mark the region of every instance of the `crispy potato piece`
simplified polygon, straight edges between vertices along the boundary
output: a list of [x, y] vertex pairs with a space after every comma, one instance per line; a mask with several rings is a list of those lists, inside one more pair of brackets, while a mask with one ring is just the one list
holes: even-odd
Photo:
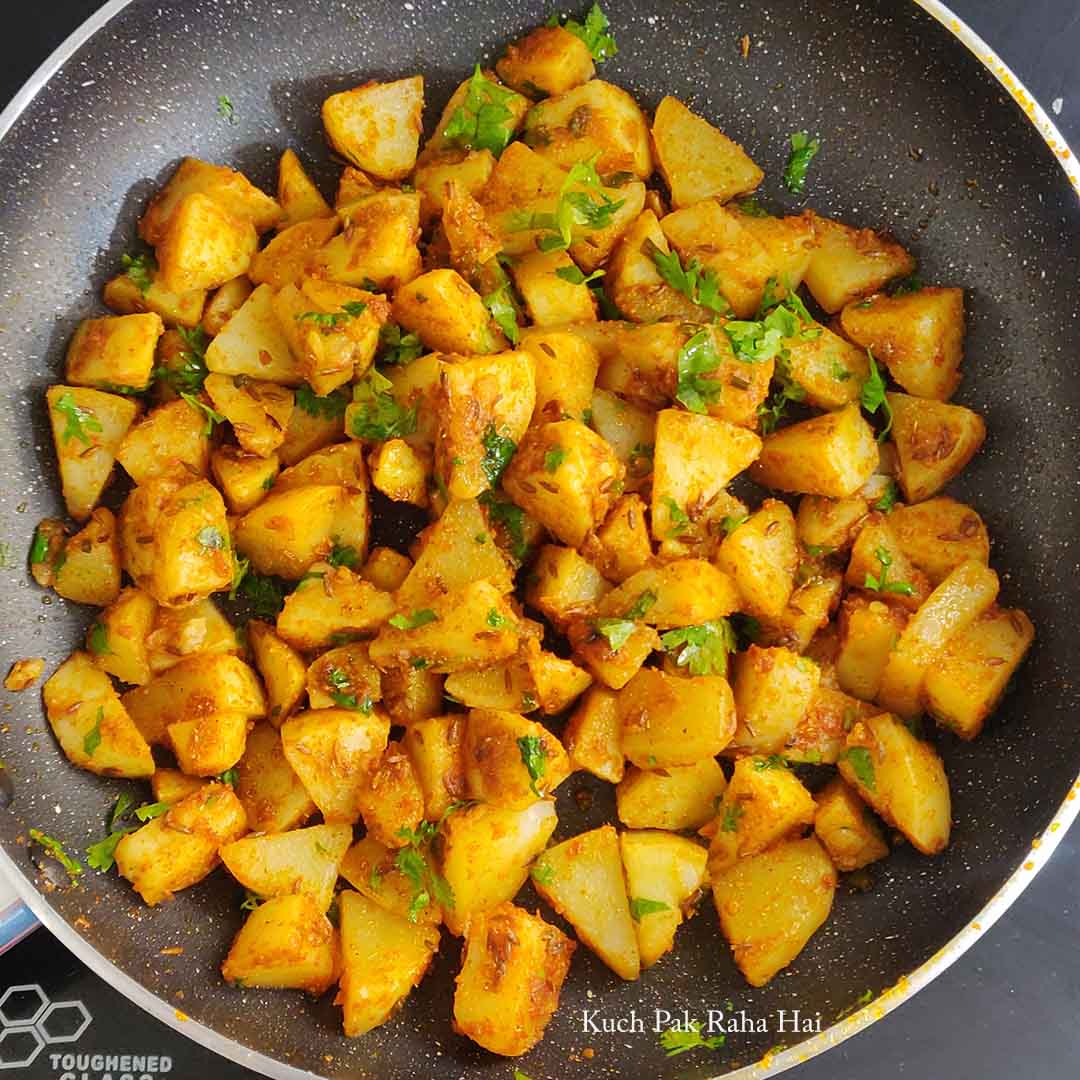
[[619, 694], [623, 749], [627, 758], [640, 768], [665, 768], [671, 766], [692, 765], [705, 758], [715, 756], [728, 745], [735, 731], [736, 717], [731, 689], [724, 677], [714, 676], [675, 678], [653, 668], [641, 668]]
[[514, 501], [569, 546], [578, 547], [606, 516], [615, 498], [614, 490], [625, 470], [605, 440], [578, 420], [565, 420], [531, 429], [522, 440], [503, 477], [504, 488]]
[[382, 681], [384, 706], [396, 724], [408, 726], [421, 719], [437, 716], [445, 709], [443, 675], [411, 666], [404, 668], [396, 668], [383, 672]]
[[536, 395], [533, 422], [538, 423], [574, 418], [585, 419], [592, 405], [598, 358], [592, 346], [578, 335], [562, 330], [549, 330], [538, 326], [523, 331], [520, 347], [532, 357], [535, 375]]
[[649, 968], [673, 948], [676, 933], [686, 914], [692, 914], [699, 894], [706, 881], [706, 850], [690, 839], [663, 832], [649, 830], [620, 833], [620, 845], [642, 968]]
[[827, 555], [847, 550], [853, 542], [859, 527], [870, 510], [867, 501], [858, 494], [842, 499], [833, 499], [816, 495], [805, 495], [800, 499], [796, 516], [797, 535], [801, 545], [811, 553]]
[[414, 771], [424, 794], [425, 816], [429, 821], [440, 821], [453, 803], [465, 800], [466, 788], [462, 744], [465, 727], [465, 717], [461, 713], [418, 719], [407, 727], [402, 739], [402, 747], [410, 757]]
[[394, 592], [401, 588], [411, 571], [414, 564], [412, 559], [392, 548], [381, 546], [373, 548], [360, 571], [360, 576], [383, 591]]
[[896, 447], [898, 459], [897, 478], [907, 502], [919, 502], [936, 494], [965, 467], [984, 442], [986, 431], [985, 422], [978, 414], [962, 406], [941, 403], [898, 393], [888, 393], [887, 398], [893, 414], [892, 439]]
[[813, 764], [835, 764], [844, 750], [847, 732], [857, 720], [874, 715], [879, 711], [877, 707], [853, 697], [827, 684], [827, 672], [822, 670], [822, 679], [802, 720], [782, 750], [783, 757], [789, 761]]
[[376, 446], [368, 458], [372, 485], [392, 501], [407, 502], [420, 507], [425, 507], [429, 504], [428, 483], [431, 467], [431, 458], [416, 450], [403, 439], [390, 439]]
[[173, 897], [174, 893], [199, 882], [217, 866], [219, 847], [239, 838], [248, 830], [242, 805], [228, 785], [208, 782], [180, 801], [164, 815], [154, 818], [137, 830], [122, 837], [115, 850], [115, 860], [119, 874], [129, 880], [147, 905], [154, 906]]
[[267, 494], [279, 473], [281, 462], [277, 452], [264, 457], [250, 454], [236, 446], [226, 445], [213, 449], [210, 454], [210, 470], [231, 514], [242, 515], [253, 509]]
[[441, 829], [441, 871], [455, 899], [454, 906], [443, 912], [447, 929], [458, 937], [484, 913], [513, 898], [529, 876], [529, 865], [544, 849], [557, 823], [555, 806], [552, 800], [540, 800], [520, 811], [478, 803], [467, 804], [444, 819]]
[[235, 524], [234, 539], [237, 551], [248, 558], [259, 573], [276, 575], [291, 580], [298, 580], [316, 564], [331, 553], [340, 512], [349, 492], [342, 485], [314, 483], [272, 492]]
[[312, 708], [328, 708], [335, 705], [346, 708], [364, 708], [382, 700], [380, 671], [369, 660], [367, 643], [353, 642], [324, 652], [308, 667], [306, 675], [308, 698]]
[[924, 698], [927, 709], [939, 723], [966, 739], [972, 739], [979, 734], [987, 718], [996, 707], [1034, 639], [1034, 627], [1024, 611], [993, 607], [949, 641], [941, 657], [932, 662], [925, 679]]
[[512, 809], [524, 809], [539, 798], [549, 795], [571, 772], [570, 762], [565, 750], [557, 738], [540, 724], [514, 712], [475, 708], [470, 710], [463, 745], [464, 766], [468, 796], [483, 802]]
[[314, 900], [318, 910], [324, 912], [329, 908], [337, 879], [339, 866], [352, 842], [352, 831], [350, 825], [320, 825], [283, 832], [244, 837], [222, 847], [219, 854], [226, 867], [236, 880], [247, 889], [264, 899], [305, 893]]
[[551, 716], [563, 713], [593, 682], [592, 676], [570, 660], [562, 658], [542, 649], [536, 640], [526, 640], [522, 649], [537, 703], [544, 714]]
[[102, 612], [87, 632], [86, 648], [100, 669], [128, 684], [141, 685], [149, 681], [151, 676], [147, 644], [159, 607], [150, 595], [137, 588], [129, 587], [120, 592], [119, 596]]
[[[256, 666], [266, 688], [269, 720], [276, 728], [297, 709], [305, 691], [306, 667], [303, 660], [295, 650], [279, 637], [268, 623], [253, 619], [247, 623], [248, 640]], [[321, 702], [327, 706], [331, 702]]]
[[582, 769], [610, 783], [618, 784], [624, 778], [624, 758], [621, 745], [621, 726], [616, 693], [603, 686], [589, 687], [564, 728], [562, 738], [572, 769]]
[[299, 366], [281, 329], [273, 305], [274, 290], [269, 285], [259, 285], [232, 315], [206, 349], [205, 360], [210, 372], [234, 376], [242, 376], [292, 386], [300, 385], [302, 378]]
[[454, 1028], [491, 1052], [508, 1057], [524, 1054], [539, 1042], [558, 1005], [560, 990], [568, 972], [575, 944], [554, 926], [508, 902], [478, 916], [469, 924], [461, 970], [457, 976], [454, 1000]]
[[847, 748], [838, 761], [839, 773], [877, 813], [901, 832], [922, 854], [935, 855], [947, 846], [951, 827], [951, 808], [949, 786], [941, 759], [931, 745], [918, 739], [894, 715], [883, 713], [855, 723], [847, 739]]
[[248, 718], [241, 712], [222, 711], [206, 714], [169, 724], [166, 730], [166, 743], [173, 752], [182, 771], [190, 775], [204, 777], [218, 776], [234, 766], [243, 755], [249, 723]]
[[640, 957], [626, 890], [618, 837], [613, 827], [607, 825], [579, 835], [547, 849], [537, 864], [544, 872], [532, 875], [535, 888], [574, 928], [579, 937], [620, 977], [632, 981], [640, 975]]
[[[717, 564], [734, 583], [745, 610], [767, 618], [778, 618], [783, 614], [793, 592], [795, 572], [798, 566], [798, 550], [794, 517], [787, 505], [778, 500], [766, 499], [758, 511], [730, 532], [720, 546], [717, 556]], [[725, 615], [740, 605], [736, 602]]]
[[163, 236], [156, 249], [161, 281], [164, 287], [174, 292], [183, 292], [215, 288], [248, 271], [258, 246], [258, 237], [255, 229], [249, 221], [235, 217], [207, 195], [195, 192], [183, 197], [170, 217]]
[[292, 413], [285, 435], [285, 439], [275, 456], [283, 467], [291, 467], [310, 455], [339, 441], [343, 434], [341, 417], [321, 410], [309, 411], [302, 394]]
[[915, 612], [930, 593], [931, 587], [926, 576], [905, 557], [889, 525], [890, 519], [875, 514], [870, 517], [860, 531], [852, 549], [845, 577], [846, 585], [852, 589], [864, 589], [887, 603]]
[[148, 590], [155, 563], [154, 529], [166, 502], [181, 486], [179, 482], [168, 479], [147, 482], [131, 490], [121, 508], [118, 521], [122, 566], [140, 588]]
[[867, 349], [886, 364], [892, 377], [905, 390], [919, 397], [948, 401], [959, 383], [965, 330], [964, 299], [962, 288], [925, 288], [893, 297], [881, 295], [845, 307], [840, 316], [843, 332], [850, 340]]
[[801, 577], [804, 567], [811, 575], [806, 583], [793, 590], [785, 610], [777, 618], [762, 620], [758, 640], [761, 645], [786, 647], [798, 653], [805, 653], [815, 634], [827, 625], [831, 616], [839, 603], [843, 587], [843, 576], [837, 571], [816, 571], [810, 568], [813, 564], [802, 564], [796, 576]]
[[665, 96], [657, 107], [652, 128], [652, 140], [657, 166], [670, 191], [672, 207], [677, 210], [712, 197], [724, 203], [737, 196], [748, 194], [757, 189], [765, 174], [749, 157], [742, 148], [705, 120], [693, 113], [675, 97]]
[[55, 567], [53, 586], [59, 595], [75, 602], [105, 607], [117, 600], [121, 585], [121, 561], [115, 517], [107, 508], [99, 507], [77, 534], [69, 538]]
[[616, 455], [626, 468], [625, 490], [631, 492], [647, 489], [652, 478], [656, 415], [651, 409], [641, 408], [605, 389], [594, 389], [591, 403], [591, 426], [610, 444]]
[[193, 290], [182, 293], [175, 293], [167, 289], [159, 282], [156, 264], [142, 265], [138, 282], [126, 271], [107, 282], [103, 290], [103, 303], [111, 310], [121, 315], [152, 313], [159, 317], [166, 327], [181, 327], [192, 328], [199, 325], [207, 298], [207, 290]]
[[695, 765], [646, 770], [631, 766], [616, 788], [616, 803], [619, 820], [629, 829], [697, 830], [715, 817], [719, 801], [726, 787], [726, 778], [714, 757], [699, 760]]
[[69, 514], [78, 521], [85, 521], [99, 500], [111, 477], [115, 457], [124, 437], [137, 416], [138, 404], [127, 398], [93, 389], [58, 385], [49, 388], [46, 396], [64, 499]]
[[468, 708], [489, 709], [528, 712], [536, 710], [539, 705], [533, 681], [521, 649], [517, 655], [497, 665], [477, 671], [464, 671], [453, 673], [447, 677], [444, 688], [446, 696]]
[[625, 233], [638, 218], [645, 207], [646, 189], [643, 183], [635, 180], [622, 183], [620, 187], [589, 188], [589, 194], [594, 203], [598, 200], [598, 193], [602, 193], [601, 197], [614, 205], [608, 226], [598, 229], [586, 229], [578, 234], [570, 245], [569, 254], [582, 271], [588, 274], [593, 272], [605, 264]]
[[78, 327], [70, 342], [66, 358], [66, 378], [69, 385], [97, 387], [106, 391], [118, 387], [141, 390], [149, 384], [154, 363], [156, 345], [165, 327], [160, 316], [153, 312], [84, 320]]
[[344, 566], [334, 568], [329, 563], [315, 562], [306, 578], [286, 598], [284, 607], [277, 620], [276, 629], [279, 636], [297, 649], [308, 650], [323, 648], [375, 633], [394, 612], [394, 601], [390, 595], [382, 592]]
[[436, 269], [415, 278], [396, 291], [393, 307], [393, 319], [404, 328], [418, 334], [426, 347], [431, 350], [466, 356], [491, 353], [505, 347], [505, 339], [493, 328], [489, 314], [479, 294], [453, 269]]
[[412, 181], [421, 198], [421, 222], [426, 227], [442, 216], [454, 266], [464, 274], [466, 266], [474, 268], [496, 255], [499, 248], [489, 246], [492, 240], [483, 211], [476, 200], [494, 169], [496, 159], [490, 150], [447, 149], [435, 154], [422, 154]]
[[878, 824], [867, 811], [865, 805], [843, 778], [836, 776], [814, 797], [817, 804], [814, 820], [814, 831], [838, 869], [845, 872], [857, 870], [888, 855], [889, 849]]
[[234, 939], [221, 971], [224, 980], [233, 986], [305, 990], [317, 996], [323, 994], [337, 979], [340, 967], [337, 932], [313, 897], [304, 893], [272, 897], [253, 910]]
[[238, 778], [234, 789], [244, 808], [249, 826], [254, 832], [271, 833], [282, 832], [302, 826], [316, 811], [316, 807], [285, 756], [279, 731], [267, 723], [257, 723], [248, 734], [244, 755], [236, 766]]
[[610, 641], [597, 630], [595, 619], [576, 616], [571, 618], [564, 629], [576, 658], [586, 666], [599, 682], [615, 690], [625, 687], [635, 675], [653, 651], [661, 648], [660, 637], [653, 628], [639, 623], [618, 649], [612, 648]]
[[369, 82], [354, 89], [330, 96], [322, 104], [322, 118], [331, 147], [345, 159], [372, 176], [385, 181], [398, 181], [407, 176], [415, 165], [422, 127], [421, 117], [424, 101], [424, 79], [418, 75], [387, 83]]
[[869, 361], [866, 351], [855, 346], [826, 327], [816, 324], [792, 338], [785, 339], [785, 347], [788, 353], [787, 366], [791, 379], [805, 390], [805, 401], [810, 406], [827, 410], [839, 408], [851, 402], [860, 402], [863, 385], [869, 375]]
[[836, 676], [841, 689], [863, 700], [872, 701], [877, 697], [883, 673], [888, 662], [889, 656], [907, 622], [907, 616], [903, 608], [888, 606], [880, 600], [851, 595], [842, 606], [839, 620], [840, 634], [840, 645], [835, 664]]
[[738, 610], [739, 598], [733, 579], [709, 563], [698, 559], [680, 559], [660, 566], [639, 571], [601, 599], [596, 609], [599, 616], [624, 618], [639, 605], [644, 607], [642, 614], [633, 616], [646, 624], [662, 629], [694, 625], [721, 618]]
[[[767, 253], [773, 267], [774, 287], [777, 295], [784, 295], [797, 290], [804, 276], [817, 243], [813, 214], [810, 210], [797, 215], [778, 217], [761, 213], [759, 208], [749, 203], [735, 203], [735, 207], [740, 213], [740, 222], [745, 230], [757, 239]], [[863, 356], [862, 365], [868, 366]]]
[[352, 824], [360, 818], [364, 787], [386, 748], [389, 729], [389, 718], [379, 708], [367, 713], [341, 708], [304, 711], [286, 720], [280, 729], [284, 755], [328, 824]]
[[737, 654], [734, 660], [733, 692], [738, 725], [729, 746], [730, 750], [764, 754], [778, 753], [791, 738], [809, 708], [820, 681], [820, 669], [811, 661], [785, 648], [762, 648], [753, 644], [745, 651]]
[[978, 513], [971, 507], [945, 496], [938, 496], [912, 506], [899, 506], [889, 515], [888, 523], [903, 555], [926, 574], [932, 584], [937, 585], [960, 563], [973, 559], [988, 564], [990, 543], [988, 532]]
[[619, 498], [597, 530], [593, 542], [588, 546], [589, 556], [595, 558], [605, 577], [612, 581], [623, 582], [647, 567], [653, 558], [645, 502], [637, 494], [629, 494]]
[[804, 281], [815, 300], [827, 313], [834, 314], [852, 302], [877, 291], [891, 279], [910, 274], [915, 270], [916, 262], [905, 249], [888, 236], [869, 229], [858, 229], [814, 215], [814, 225], [818, 243], [805, 274]]
[[821, 495], [832, 498], [846, 498], [857, 493], [874, 473], [879, 463], [879, 451], [873, 429], [862, 417], [858, 405], [852, 404], [842, 409], [790, 425], [765, 437], [760, 455], [749, 469], [750, 477], [762, 486], [798, 493]]
[[346, 165], [342, 171], [336, 190], [334, 208], [339, 212], [366, 197], [375, 193], [379, 190], [371, 179], [361, 170], [351, 165]]
[[227, 282], [214, 291], [207, 301], [199, 325], [204, 332], [211, 337], [215, 337], [221, 332], [228, 321], [244, 304], [253, 291], [253, 287], [247, 276], [241, 275]]
[[181, 606], [228, 588], [232, 583], [234, 570], [225, 506], [218, 490], [205, 479], [186, 485], [165, 498], [153, 527], [154, 563], [146, 588], [163, 606]]
[[537, 252], [520, 255], [510, 266], [514, 284], [523, 301], [530, 320], [535, 327], [559, 326], [566, 323], [596, 320], [596, 302], [572, 260], [565, 251]]
[[425, 809], [424, 794], [409, 758], [399, 743], [390, 740], [378, 764], [360, 792], [360, 809], [367, 833], [386, 847], [397, 848], [406, 845], [405, 833], [413, 833], [423, 818]]
[[536, 96], [557, 96], [589, 81], [596, 73], [590, 49], [583, 40], [560, 26], [540, 26], [518, 41], [507, 46], [506, 52], [495, 65], [499, 79], [521, 93]]
[[118, 698], [107, 675], [96, 666], [88, 653], [76, 652], [60, 666], [44, 685], [43, 694], [46, 715], [63, 751], [72, 763], [100, 775], [128, 777], [149, 777], [155, 772], [150, 748]]
[[921, 692], [928, 668], [951, 638], [963, 631], [991, 607], [997, 596], [1000, 583], [995, 572], [978, 561], [967, 561], [954, 569], [931, 594], [909, 621], [889, 657], [883, 673], [877, 699], [882, 707], [904, 718], [912, 718], [921, 711]]
[[372, 837], [366, 836], [350, 847], [339, 868], [340, 874], [363, 896], [402, 918], [425, 926], [436, 927], [442, 922], [442, 909], [433, 901], [420, 905], [414, 904], [416, 890], [412, 880], [398, 867], [398, 852], [381, 844]]
[[211, 600], [207, 599], [179, 608], [157, 608], [152, 629], [146, 640], [147, 655], [151, 672], [156, 675], [174, 666], [187, 656], [203, 653], [224, 653], [239, 654], [242, 650], [236, 631]]
[[177, 769], [157, 768], [151, 778], [151, 788], [154, 800], [172, 805], [181, 801], [188, 796], [200, 790], [206, 782], [201, 778], [188, 776]]
[[247, 272], [248, 279], [256, 285], [266, 284], [276, 291], [292, 285], [301, 278], [317, 253], [332, 241], [342, 225], [336, 216], [315, 218], [294, 224], [280, 232], [263, 248], [254, 255]]
[[549, 544], [541, 548], [533, 567], [532, 576], [526, 588], [526, 601], [558, 626], [575, 616], [591, 612], [611, 586], [602, 576], [597, 568], [573, 549]]
[[317, 218], [328, 218], [333, 215], [333, 211], [308, 175], [298, 156], [291, 148], [286, 148], [279, 160], [277, 187], [277, 200], [282, 210], [282, 218], [278, 225], [279, 232], [299, 222]]
[[777, 973], [792, 962], [813, 934], [828, 919], [837, 883], [836, 871], [825, 850], [814, 836], [804, 839], [786, 841], [769, 850], [739, 861], [713, 882], [713, 895], [723, 931], [731, 945], [736, 963], [752, 986], [764, 986]]
[[184, 400], [175, 400], [159, 406], [129, 428], [116, 452], [116, 459], [136, 484], [143, 484], [154, 479], [169, 478], [185, 481], [195, 477], [205, 477], [208, 471], [210, 440], [208, 434], [205, 414]]

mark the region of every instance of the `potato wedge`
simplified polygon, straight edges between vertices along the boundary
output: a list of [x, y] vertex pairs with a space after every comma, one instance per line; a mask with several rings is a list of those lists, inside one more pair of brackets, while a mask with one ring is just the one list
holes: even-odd
[[415, 165], [422, 127], [421, 118], [424, 101], [424, 79], [418, 75], [388, 83], [370, 82], [354, 89], [330, 96], [322, 104], [322, 118], [331, 147], [342, 157], [375, 178], [386, 181], [398, 181], [407, 176]]
[[650, 770], [630, 766], [616, 789], [616, 803], [619, 820], [629, 829], [659, 829], [671, 831], [700, 828], [715, 817], [719, 801], [726, 787], [726, 779], [715, 758], [705, 758], [693, 765]]
[[817, 804], [814, 820], [814, 831], [838, 869], [845, 872], [851, 872], [887, 856], [890, 851], [879, 826], [867, 811], [866, 806], [842, 777], [836, 776], [814, 797]]
[[248, 734], [243, 756], [236, 766], [238, 776], [235, 791], [244, 808], [249, 826], [254, 832], [267, 833], [285, 832], [303, 825], [316, 811], [316, 807], [285, 756], [280, 733], [268, 723], [257, 723]]

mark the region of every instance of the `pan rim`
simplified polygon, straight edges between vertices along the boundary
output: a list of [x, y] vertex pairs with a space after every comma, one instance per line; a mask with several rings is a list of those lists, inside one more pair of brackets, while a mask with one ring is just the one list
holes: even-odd
[[[836, 1046], [892, 1012], [958, 960], [1008, 910], [1048, 861], [1080, 812], [1080, 770], [1045, 831], [1035, 839], [1026, 859], [1012, 872], [970, 922], [933, 955], [866, 1006], [793, 1048], [766, 1054], [760, 1061], [715, 1076], [711, 1080], [763, 1080], [803, 1063]], [[5, 850], [0, 847], [0, 870], [41, 924], [98, 977], [121, 992], [129, 1000], [177, 1032], [233, 1062], [277, 1080], [319, 1080], [317, 1075], [252, 1049], [191, 1018], [143, 986], [99, 952], [62, 917], [28, 881]], [[1025, 113], [1080, 196], [1080, 164], [1057, 126], [1012, 70], [982, 38], [940, 0], [912, 0], [962, 44], [991, 73]], [[133, 1], [110, 0], [73, 31], [39, 66], [0, 114], [0, 145], [31, 102], [72, 56]]]

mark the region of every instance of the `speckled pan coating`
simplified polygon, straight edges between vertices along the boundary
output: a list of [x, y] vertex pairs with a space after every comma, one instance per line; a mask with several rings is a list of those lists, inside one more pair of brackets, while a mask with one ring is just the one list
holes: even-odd
[[[546, 1040], [519, 1064], [532, 1077], [712, 1075], [761, 1058], [777, 1035], [732, 1035], [725, 1051], [666, 1060], [653, 1035], [583, 1036], [582, 1008], [614, 1016], [666, 1007], [699, 1016], [729, 1000], [756, 1017], [795, 1007], [830, 1021], [868, 989], [884, 990], [948, 943], [1023, 860], [1075, 780], [1080, 754], [1076, 643], [1080, 602], [1080, 538], [1077, 521], [1079, 207], [1051, 152], [988, 72], [925, 13], [898, 0], [669, 3], [609, 0], [621, 54], [601, 71], [651, 108], [665, 92], [677, 94], [743, 144], [768, 172], [764, 200], [775, 208], [800, 206], [778, 186], [788, 132], [806, 128], [825, 139], [808, 186], [814, 207], [858, 224], [889, 227], [918, 255], [925, 280], [967, 287], [971, 325], [962, 401], [987, 416], [989, 442], [952, 493], [978, 507], [996, 540], [992, 560], [1003, 576], [1003, 599], [1031, 611], [1040, 639], [1004, 708], [972, 747], [939, 737], [953, 786], [956, 828], [949, 852], [931, 861], [902, 848], [875, 870], [871, 892], [840, 891], [831, 919], [791, 968], [765, 990], [749, 990], [733, 966], [710, 905], [680, 933], [678, 949], [636, 984], [622, 984], [582, 947]], [[136, 218], [148, 195], [184, 153], [232, 164], [270, 188], [278, 152], [298, 148], [329, 192], [334, 173], [321, 140], [317, 106], [327, 94], [369, 79], [422, 71], [428, 81], [428, 120], [476, 58], [492, 59], [505, 41], [550, 13], [546, 3], [229, 0], [175, 3], [135, 0], [76, 54], [35, 98], [0, 146], [0, 538], [11, 545], [13, 563], [0, 571], [5, 597], [0, 662], [41, 654], [54, 666], [82, 635], [90, 612], [52, 600], [25, 577], [23, 561], [36, 520], [61, 508], [42, 398], [77, 320], [99, 310], [99, 289], [133, 239]], [[451, 939], [400, 1017], [361, 1040], [345, 1041], [329, 997], [313, 1004], [296, 994], [227, 990], [215, 971], [241, 919], [237, 889], [220, 873], [156, 912], [144, 909], [118, 879], [89, 873], [84, 889], [51, 893], [49, 901], [97, 950], [162, 999], [221, 1034], [279, 1061], [328, 1077], [506, 1076], [514, 1070], [451, 1033], [448, 1013], [459, 951]], [[52, 742], [35, 693], [2, 697], [0, 753], [15, 783], [15, 804], [0, 816], [2, 845], [29, 880], [42, 880], [20, 837], [34, 824], [79, 850], [98, 837], [118, 786], [70, 768]], [[561, 836], [611, 818], [611, 792], [575, 778], [560, 797]], [[235, 103], [235, 125], [216, 115], [221, 93]], [[586, 813], [572, 797], [582, 787], [595, 795]], [[743, 33], [753, 41], [748, 61], [738, 55]], [[159, 955], [169, 945], [184, 948], [180, 958]]]

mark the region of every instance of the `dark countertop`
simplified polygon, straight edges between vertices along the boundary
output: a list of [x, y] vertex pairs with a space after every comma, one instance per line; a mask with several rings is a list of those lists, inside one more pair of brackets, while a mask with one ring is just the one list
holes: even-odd
[[[794, 1072], [800, 1080], [852, 1080], [867, 1077], [917, 1077], [998, 1080], [1073, 1080], [1080, 1069], [1080, 956], [1076, 919], [1080, 896], [1080, 835], [1075, 828], [1017, 904], [964, 956], [920, 994], [866, 1032]], [[993, 46], [1054, 118], [1072, 147], [1080, 148], [1080, 8], [1078, 0], [953, 0], [951, 7]], [[163, 1027], [103, 985], [42, 930], [0, 958], [0, 989], [33, 977], [67, 997], [80, 997], [92, 1004], [102, 1046], [123, 1046], [173, 1056], [172, 1077], [212, 1076], [217, 1080], [237, 1080], [255, 1075], [214, 1056]], [[8, 100], [42, 59], [98, 5], [94, 0], [50, 0], [46, 15], [17, 20], [24, 23], [0, 42], [0, 101]], [[31, 1069], [17, 1071], [28, 1080], [61, 1076], [44, 1053]]]

